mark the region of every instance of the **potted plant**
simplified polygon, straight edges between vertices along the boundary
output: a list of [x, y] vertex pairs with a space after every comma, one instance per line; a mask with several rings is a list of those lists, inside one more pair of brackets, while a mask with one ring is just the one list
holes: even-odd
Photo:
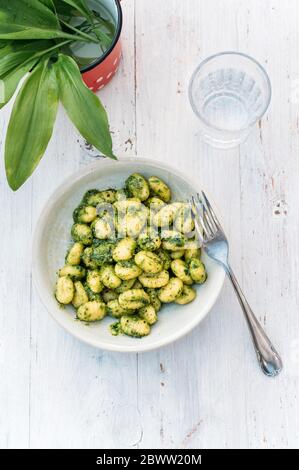
[[108, 82], [116, 71], [120, 57], [120, 48], [121, 12], [119, 0], [8, 0], [0, 0], [0, 75], [1, 85], [0, 108], [4, 106], [13, 96], [21, 79], [27, 75], [15, 99], [8, 126], [5, 145], [5, 164], [8, 183], [13, 190], [17, 190], [34, 171], [45, 151], [52, 134], [59, 101], [63, 104], [70, 119], [84, 138], [107, 157], [116, 158], [112, 149], [112, 142], [106, 112], [99, 99], [93, 92]]

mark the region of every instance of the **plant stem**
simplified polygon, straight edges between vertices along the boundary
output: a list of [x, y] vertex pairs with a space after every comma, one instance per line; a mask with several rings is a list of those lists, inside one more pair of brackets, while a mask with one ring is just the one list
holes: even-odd
[[64, 21], [60, 18], [60, 22], [70, 29], [72, 30], [81, 36], [86, 40], [88, 40], [88, 42], [98, 43], [98, 40], [92, 38], [87, 34], [86, 34], [80, 30], [72, 26], [66, 22]]
[[104, 32], [99, 30], [98, 28], [102, 26], [104, 24], [98, 23], [97, 25], [95, 22], [93, 26], [91, 26], [86, 24], [86, 26], [84, 26], [84, 31], [91, 31], [96, 35], [99, 40], [103, 42], [105, 47], [109, 47], [109, 46], [111, 43], [111, 39], [108, 34], [104, 33]]
[[[38, 58], [62, 46], [71, 42], [74, 42], [71, 40], [67, 40], [59, 43], [52, 47], [36, 53], [31, 57], [25, 60], [21, 65], [23, 66], [34, 59], [34, 58]], [[36, 61], [35, 64], [36, 66]]]
[[62, 46], [71, 42], [74, 42], [71, 40], [67, 40], [59, 43], [52, 47], [40, 52], [35, 54], [34, 56], [37, 57], [41, 56], [58, 48]]

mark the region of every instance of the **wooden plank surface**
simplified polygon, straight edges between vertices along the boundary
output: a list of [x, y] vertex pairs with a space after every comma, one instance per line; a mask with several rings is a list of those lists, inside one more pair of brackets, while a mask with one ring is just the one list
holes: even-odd
[[[299, 446], [299, 415], [297, 394], [299, 383], [299, 324], [298, 320], [299, 158], [299, 64], [297, 55], [299, 10], [297, 1], [260, 0], [163, 0], [124, 0], [123, 60], [117, 77], [99, 93], [109, 113], [116, 154], [123, 156], [145, 156], [170, 163], [199, 179], [218, 205], [231, 243], [231, 262], [254, 309], [283, 356], [285, 367], [283, 374], [275, 380], [268, 379], [259, 372], [246, 327], [239, 307], [228, 283], [210, 314], [191, 334], [176, 343], [160, 350], [138, 355], [122, 355], [97, 350], [80, 343], [65, 333], [49, 318], [31, 282], [31, 235], [43, 205], [55, 188], [66, 176], [95, 159], [60, 109], [54, 135], [43, 160], [33, 178], [17, 193], [12, 193], [5, 182], [3, 157], [1, 163], [0, 198], [2, 206], [0, 289], [1, 298], [0, 333], [0, 399], [1, 403], [0, 432], [0, 448], [69, 448], [199, 448], [289, 448]], [[198, 63], [209, 55], [223, 50], [237, 50], [253, 55], [267, 68], [273, 85], [272, 103], [268, 113], [246, 143], [238, 149], [224, 152], [212, 149], [201, 142], [198, 123], [190, 108], [187, 92], [190, 75]], [[0, 113], [1, 143], [4, 137], [10, 105]]]

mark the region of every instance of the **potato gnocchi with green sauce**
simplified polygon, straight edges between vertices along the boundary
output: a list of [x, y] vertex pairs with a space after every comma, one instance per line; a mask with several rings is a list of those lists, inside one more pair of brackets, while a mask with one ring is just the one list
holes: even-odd
[[178, 305], [186, 305], [196, 298], [197, 292], [193, 285], [203, 284], [207, 278], [206, 268], [201, 259], [201, 252], [194, 234], [194, 224], [186, 202], [172, 200], [171, 188], [157, 176], [146, 177], [138, 173], [132, 173], [125, 181], [124, 188], [99, 190], [89, 189], [73, 212], [73, 224], [70, 231], [72, 240], [66, 254], [63, 266], [58, 270], [55, 294], [57, 301], [64, 306], [70, 304], [75, 310], [77, 319], [85, 323], [101, 321], [106, 315], [115, 321], [109, 325], [110, 333], [115, 336], [121, 334], [139, 338], [149, 335], [163, 309], [163, 304], [174, 303]]

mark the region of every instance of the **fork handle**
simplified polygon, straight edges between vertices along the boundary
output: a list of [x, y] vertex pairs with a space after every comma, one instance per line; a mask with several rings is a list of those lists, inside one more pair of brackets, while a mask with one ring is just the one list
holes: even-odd
[[231, 281], [246, 319], [251, 335], [259, 364], [263, 372], [268, 376], [277, 376], [283, 367], [282, 361], [278, 353], [275, 349], [249, 305], [243, 293], [231, 268], [229, 266], [226, 270], [227, 275]]

